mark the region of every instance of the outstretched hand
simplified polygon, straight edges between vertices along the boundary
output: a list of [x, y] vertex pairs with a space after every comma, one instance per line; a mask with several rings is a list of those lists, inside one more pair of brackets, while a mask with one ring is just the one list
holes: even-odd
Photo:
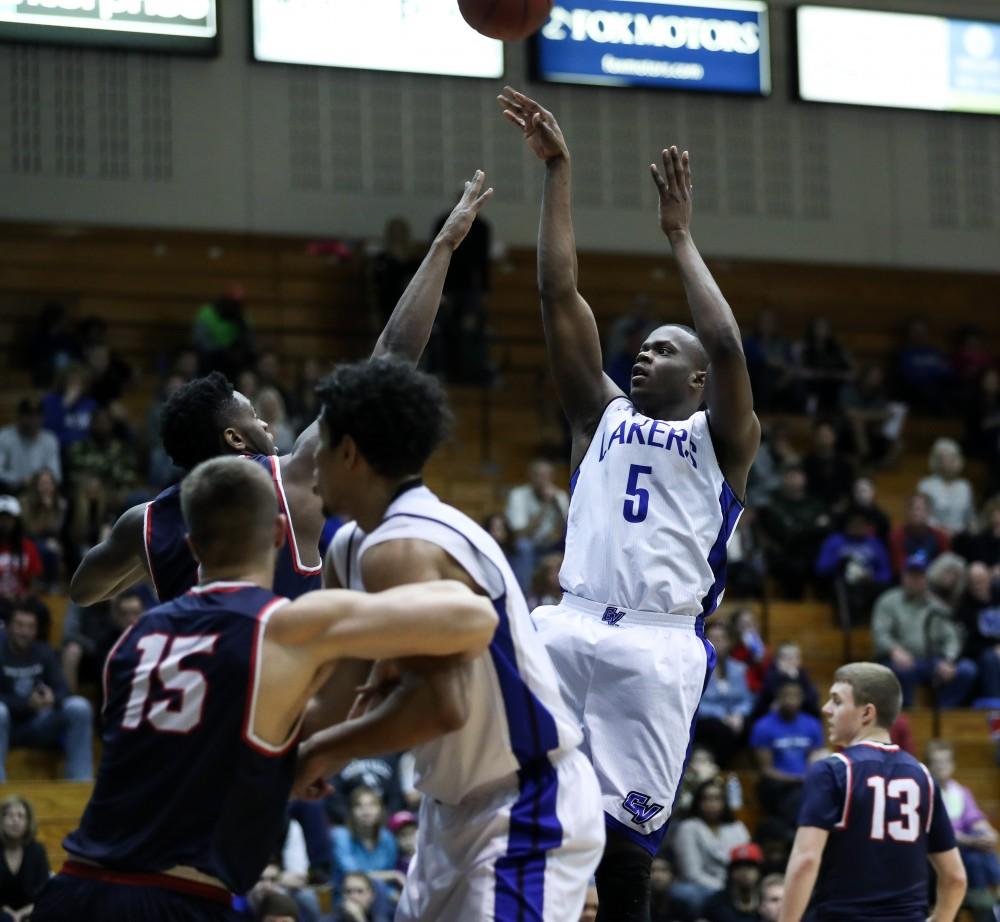
[[676, 146], [672, 146], [668, 149], [664, 149], [661, 154], [663, 169], [662, 175], [655, 164], [650, 164], [650, 171], [659, 193], [659, 218], [661, 229], [669, 238], [672, 234], [687, 232], [690, 228], [693, 206], [693, 184], [688, 151], [679, 152]]
[[485, 180], [485, 172], [477, 169], [472, 179], [466, 182], [463, 194], [447, 218], [438, 235], [450, 245], [452, 250], [456, 249], [465, 238], [483, 205], [491, 198], [494, 191], [492, 187], [482, 191]]
[[568, 148], [560, 128], [554, 116], [532, 99], [509, 86], [505, 86], [503, 91], [497, 98], [505, 117], [514, 125], [521, 129], [524, 138], [531, 150], [543, 161], [569, 157]]

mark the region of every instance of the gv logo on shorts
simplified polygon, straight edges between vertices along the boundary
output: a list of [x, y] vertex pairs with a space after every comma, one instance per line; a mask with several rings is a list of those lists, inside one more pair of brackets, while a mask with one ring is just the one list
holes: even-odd
[[649, 795], [636, 791], [630, 791], [623, 802], [623, 808], [633, 816], [632, 822], [638, 825], [642, 825], [650, 820], [657, 814], [664, 809], [663, 805], [652, 803]]
[[618, 609], [613, 606], [607, 606], [602, 617], [602, 621], [612, 626], [616, 626], [625, 616], [626, 612]]

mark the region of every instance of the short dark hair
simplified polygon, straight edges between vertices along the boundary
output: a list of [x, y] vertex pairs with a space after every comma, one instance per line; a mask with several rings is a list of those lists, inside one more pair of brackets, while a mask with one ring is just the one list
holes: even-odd
[[278, 513], [278, 501], [272, 481], [262, 467], [250, 459], [237, 456], [226, 456], [211, 459], [199, 465], [183, 479], [181, 486], [181, 507], [191, 540], [202, 563], [212, 566], [232, 566], [247, 562], [268, 548], [273, 538], [273, 525]]
[[362, 456], [376, 473], [388, 479], [418, 473], [449, 432], [452, 419], [444, 390], [436, 378], [415, 369], [407, 362], [391, 357], [379, 358], [340, 365], [317, 386], [317, 393], [322, 403], [321, 419], [328, 431], [332, 446], [348, 435], [355, 441]]
[[876, 712], [876, 724], [883, 729], [889, 729], [899, 715], [902, 704], [902, 690], [898, 679], [892, 671], [885, 666], [871, 662], [857, 662], [844, 665], [837, 669], [834, 675], [834, 681], [851, 686], [855, 706], [874, 705]]
[[176, 466], [189, 472], [200, 463], [223, 453], [222, 430], [231, 419], [237, 407], [233, 386], [221, 372], [213, 372], [207, 376], [194, 379], [180, 387], [164, 404], [161, 413], [160, 433], [164, 449]]

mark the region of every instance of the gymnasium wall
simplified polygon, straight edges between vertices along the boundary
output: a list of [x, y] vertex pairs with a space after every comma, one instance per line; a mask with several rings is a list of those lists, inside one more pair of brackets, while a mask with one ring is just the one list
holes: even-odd
[[[0, 220], [376, 237], [388, 216], [405, 215], [420, 235], [475, 167], [484, 167], [498, 193], [488, 212], [499, 238], [515, 246], [534, 242], [541, 170], [496, 110], [493, 82], [260, 64], [249, 61], [248, 3], [222, 0], [222, 55], [215, 60], [0, 44]], [[587, 249], [651, 252], [661, 249], [647, 165], [658, 147], [675, 142], [692, 150], [697, 190], [697, 236], [705, 252], [742, 258], [989, 270], [1000, 268], [1000, 118], [805, 105], [790, 100], [790, 0], [772, 0], [773, 95], [764, 100], [681, 93], [547, 86], [536, 88], [541, 100], [557, 113], [575, 153], [578, 244]], [[996, 17], [996, 0], [906, 0], [905, 10]], [[523, 47], [507, 46], [507, 81], [530, 90]], [[868, 8], [900, 9], [894, 0], [865, 0]]]

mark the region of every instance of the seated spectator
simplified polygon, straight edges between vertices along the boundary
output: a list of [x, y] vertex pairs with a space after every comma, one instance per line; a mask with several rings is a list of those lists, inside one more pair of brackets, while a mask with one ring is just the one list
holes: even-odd
[[948, 356], [943, 350], [931, 344], [926, 322], [920, 317], [910, 319], [906, 326], [903, 341], [895, 356], [895, 379], [898, 384], [900, 397], [917, 410], [937, 414], [950, 413], [950, 404], [954, 391], [954, 371]]
[[117, 595], [109, 602], [86, 608], [70, 603], [63, 628], [61, 663], [67, 688], [70, 694], [78, 694], [81, 680], [100, 684], [105, 660], [122, 633], [138, 621], [146, 609], [143, 596], [137, 589], [128, 589]]
[[730, 636], [733, 644], [730, 653], [731, 658], [744, 663], [747, 667], [746, 681], [751, 694], [758, 694], [763, 684], [765, 675], [770, 664], [770, 654], [760, 634], [755, 613], [751, 608], [742, 607], [733, 611], [729, 618]]
[[415, 853], [417, 840], [418, 824], [417, 815], [408, 810], [402, 810], [392, 814], [387, 823], [387, 827], [395, 838], [397, 847], [397, 861], [396, 870], [405, 877]]
[[0, 496], [0, 599], [16, 600], [32, 592], [43, 573], [41, 558], [34, 542], [25, 536], [20, 503], [12, 496]]
[[946, 551], [931, 562], [927, 571], [928, 589], [949, 611], [954, 612], [964, 595], [967, 571], [967, 564], [964, 558], [951, 551]]
[[274, 890], [263, 895], [259, 900], [254, 918], [256, 922], [300, 922], [299, 906], [291, 895], [280, 891]]
[[66, 755], [65, 777], [69, 780], [92, 780], [92, 711], [90, 703], [84, 698], [69, 695], [55, 653], [48, 645], [37, 640], [39, 629], [39, 602], [26, 600], [14, 606], [5, 636], [0, 642], [0, 774], [0, 781], [6, 780], [6, 758], [9, 748], [62, 748]]
[[879, 539], [870, 533], [867, 516], [853, 511], [846, 519], [842, 530], [831, 533], [821, 547], [816, 562], [816, 573], [838, 600], [842, 598], [847, 607], [852, 625], [867, 621], [873, 601], [891, 583], [892, 575], [888, 551]]
[[559, 573], [562, 565], [563, 555], [559, 553], [551, 553], [543, 556], [539, 561], [532, 576], [531, 589], [527, 597], [528, 609], [532, 609], [545, 605], [556, 605], [562, 597], [562, 592], [559, 581]]
[[765, 675], [752, 715], [753, 722], [771, 710], [777, 698], [781, 686], [789, 682], [797, 683], [802, 691], [802, 712], [820, 718], [820, 709], [819, 696], [815, 685], [803, 667], [801, 649], [797, 642], [785, 641], [776, 648], [774, 656]]
[[[84, 354], [84, 363], [90, 375], [90, 394], [101, 406], [112, 407], [120, 401], [133, 377], [133, 370], [127, 362], [111, 349], [106, 342], [96, 341], [85, 347]], [[96, 335], [101, 337], [106, 336], [106, 327], [102, 321], [98, 321], [105, 331]]]
[[889, 729], [890, 739], [892, 743], [898, 746], [902, 750], [912, 755], [916, 758], [916, 751], [910, 722], [905, 713], [900, 712], [899, 714]]
[[126, 495], [138, 482], [138, 465], [132, 446], [116, 434], [110, 412], [104, 408], [98, 408], [93, 412], [90, 434], [85, 440], [77, 441], [70, 447], [67, 457], [67, 470], [72, 499], [71, 536], [78, 545], [90, 546], [99, 540], [101, 528], [116, 516], [125, 503]]
[[968, 881], [967, 905], [975, 909], [989, 910], [1000, 901], [1000, 858], [997, 853], [998, 834], [978, 805], [971, 791], [954, 779], [955, 767], [954, 748], [950, 742], [943, 740], [932, 740], [927, 745], [925, 757], [926, 764], [939, 788], [945, 808], [951, 821]]
[[834, 513], [842, 513], [849, 502], [855, 476], [854, 467], [845, 454], [838, 450], [836, 428], [828, 421], [819, 421], [814, 426], [812, 450], [803, 460], [808, 492], [821, 501], [828, 510]]
[[[787, 866], [794, 839], [794, 831], [790, 830], [784, 822], [772, 817], [764, 816], [757, 824], [753, 839], [760, 846], [764, 859], [762, 871], [765, 875], [782, 874]], [[815, 750], [816, 755], [823, 750]]]
[[729, 542], [727, 557], [727, 591], [733, 598], [763, 598], [767, 571], [763, 539], [758, 523], [756, 510], [752, 507], [745, 509]]
[[761, 922], [778, 922], [784, 896], [784, 878], [781, 873], [767, 875], [760, 883], [760, 897], [759, 914]]
[[506, 516], [514, 536], [515, 553], [512, 565], [522, 589], [529, 591], [531, 577], [540, 556], [553, 551], [562, 550], [569, 504], [569, 494], [553, 485], [553, 465], [544, 460], [539, 459], [532, 462], [529, 468], [529, 483], [512, 488], [507, 499]]
[[993, 498], [984, 505], [981, 517], [983, 525], [978, 531], [971, 532], [967, 531], [956, 535], [953, 542], [954, 549], [970, 563], [980, 562], [991, 568], [1000, 568], [1000, 496]]
[[229, 380], [235, 380], [240, 371], [253, 365], [255, 353], [254, 337], [244, 313], [244, 288], [238, 284], [231, 284], [224, 295], [213, 302], [203, 304], [196, 313], [192, 334], [192, 343], [197, 351], [201, 373], [206, 374], [214, 370], [221, 371]]
[[37, 895], [49, 878], [50, 870], [48, 858], [44, 846], [36, 840], [37, 828], [33, 810], [29, 802], [19, 795], [4, 797], [0, 804], [0, 839], [3, 845], [3, 859], [0, 863], [0, 922], [21, 922], [30, 918]]
[[957, 707], [964, 701], [976, 677], [976, 667], [972, 661], [960, 658], [962, 644], [959, 630], [949, 611], [929, 593], [927, 578], [927, 558], [919, 552], [907, 559], [900, 586], [885, 591], [876, 602], [872, 619], [872, 637], [875, 659], [892, 670], [897, 676], [902, 687], [904, 708], [912, 705], [917, 683], [929, 683], [935, 685], [938, 704], [942, 707]]
[[856, 514], [864, 517], [868, 525], [869, 531], [887, 547], [889, 546], [891, 525], [889, 517], [877, 502], [875, 486], [872, 480], [866, 477], [859, 477], [853, 482], [850, 501], [841, 518], [844, 522], [849, 515]]
[[717, 619], [707, 625], [706, 636], [716, 650], [716, 665], [705, 688], [698, 711], [693, 740], [709, 749], [721, 767], [727, 767], [743, 741], [745, 722], [753, 707], [753, 698], [747, 685], [745, 664], [730, 657], [731, 642], [729, 628], [725, 621]]
[[704, 746], [693, 744], [676, 796], [676, 800], [672, 814], [679, 818], [690, 815], [695, 793], [701, 785], [708, 781], [717, 779], [720, 773], [720, 768], [711, 751]]
[[774, 444], [774, 431], [784, 429], [780, 423], [762, 421], [762, 439], [748, 476], [747, 487], [747, 509], [755, 508], [769, 501], [771, 494], [781, 486], [781, 470], [783, 462], [779, 457]]
[[27, 487], [30, 480], [39, 470], [48, 470], [58, 482], [61, 478], [60, 446], [57, 438], [53, 433], [42, 428], [42, 408], [40, 402], [31, 398], [23, 398], [18, 402], [16, 422], [0, 429], [0, 491], [11, 493], [16, 493]]
[[655, 325], [642, 314], [628, 314], [617, 323], [608, 338], [605, 371], [609, 378], [626, 394], [630, 393], [632, 371], [646, 335]]
[[333, 916], [333, 922], [389, 922], [391, 916], [380, 904], [379, 894], [370, 876], [360, 872], [350, 872], [344, 876], [341, 890], [342, 900], [340, 908]]
[[790, 343], [781, 334], [773, 311], [766, 309], [759, 313], [749, 332], [743, 339], [743, 346], [754, 395], [755, 405], [762, 411], [787, 408], [794, 403], [791, 392], [792, 376], [792, 351]]
[[326, 807], [331, 823], [340, 824], [346, 823], [350, 815], [350, 801], [356, 788], [363, 787], [373, 791], [387, 811], [394, 812], [409, 806], [404, 799], [401, 782], [401, 756], [391, 754], [374, 757], [352, 760], [332, 779], [333, 793], [327, 798]]
[[403, 217], [393, 217], [386, 222], [380, 249], [371, 256], [367, 266], [375, 308], [377, 326], [382, 327], [387, 322], [420, 263], [418, 248], [414, 243], [409, 223]]
[[834, 337], [829, 319], [825, 317], [815, 317], [808, 320], [803, 338], [793, 345], [792, 350], [795, 363], [794, 374], [798, 381], [798, 390], [803, 402], [799, 405], [810, 414], [835, 410], [839, 407], [841, 390], [844, 384], [853, 377], [853, 362], [848, 352]]
[[510, 527], [504, 514], [497, 512], [490, 515], [483, 521], [483, 527], [496, 542], [504, 553], [505, 557], [510, 561], [513, 551], [513, 540]]
[[966, 448], [970, 456], [986, 463], [989, 473], [989, 492], [1000, 491], [1000, 371], [994, 368], [984, 372], [979, 381], [976, 392], [966, 406], [965, 432], [964, 439]]
[[811, 752], [824, 746], [825, 740], [822, 725], [818, 719], [802, 712], [803, 692], [798, 681], [785, 681], [777, 691], [776, 708], [762, 717], [754, 724], [750, 734], [750, 741], [760, 773], [757, 791], [760, 804], [767, 814], [781, 820], [791, 829], [795, 827], [802, 796], [802, 785]]
[[360, 784], [351, 793], [349, 800], [349, 812], [346, 825], [334, 827], [331, 832], [334, 860], [335, 882], [340, 882], [343, 875], [358, 871], [365, 873], [395, 872], [397, 857], [397, 848], [395, 840], [384, 824], [384, 810], [382, 801], [376, 791]]
[[750, 835], [745, 825], [737, 819], [726, 804], [724, 786], [718, 779], [704, 782], [695, 793], [691, 817], [680, 822], [674, 837], [674, 849], [678, 879], [673, 888], [673, 896], [677, 904], [696, 918], [708, 898], [725, 886], [730, 855], [733, 849], [750, 842]]
[[[680, 909], [675, 906], [672, 893], [675, 877], [673, 865], [667, 856], [661, 853], [653, 858], [650, 868], [650, 922], [677, 922], [680, 918]], [[590, 922], [595, 922], [597, 905], [595, 901], [595, 913]], [[596, 886], [593, 890], [596, 898]]]
[[32, 374], [33, 386], [41, 388], [48, 387], [52, 382], [54, 377], [68, 364], [80, 355], [80, 346], [71, 327], [65, 306], [56, 302], [50, 302], [43, 305], [38, 315], [28, 345], [28, 364]]
[[918, 554], [922, 554], [928, 563], [950, 547], [950, 538], [947, 533], [929, 524], [930, 512], [930, 501], [924, 494], [915, 493], [907, 501], [905, 522], [894, 527], [890, 534], [889, 548], [894, 573], [898, 576], [903, 572], [906, 560]]
[[930, 476], [923, 478], [918, 484], [917, 491], [927, 496], [930, 502], [929, 524], [952, 535], [974, 526], [975, 522], [972, 487], [967, 479], [959, 476], [964, 466], [964, 458], [959, 445], [954, 439], [938, 438], [932, 447], [929, 458]]
[[801, 599], [812, 573], [818, 548], [831, 522], [830, 515], [819, 500], [808, 492], [805, 472], [801, 467], [791, 466], [783, 470], [781, 488], [760, 511], [760, 523], [765, 542], [769, 572], [780, 582], [782, 596], [791, 599]]
[[707, 922], [759, 922], [760, 894], [759, 887], [762, 875], [763, 855], [758, 845], [752, 842], [735, 848], [731, 851], [726, 877], [725, 889], [711, 896], [702, 907], [702, 915]]
[[60, 579], [63, 556], [62, 534], [65, 526], [68, 506], [66, 499], [58, 492], [58, 486], [54, 477], [48, 469], [43, 468], [35, 473], [20, 498], [23, 528], [26, 537], [35, 543], [43, 565], [43, 580], [49, 591], [54, 591]]
[[965, 633], [964, 657], [977, 664], [979, 675], [979, 697], [1000, 703], [1000, 578], [994, 577], [984, 563], [974, 563], [969, 566], [965, 593], [956, 610], [956, 620], [963, 626]]
[[872, 365], [865, 369], [857, 383], [847, 385], [844, 391], [842, 404], [850, 430], [853, 453], [858, 462], [865, 466], [884, 466], [891, 463], [898, 457], [901, 446], [900, 438], [907, 411], [905, 404], [890, 401], [886, 390], [883, 369], [878, 365]]
[[257, 394], [254, 403], [258, 416], [266, 423], [279, 454], [290, 454], [295, 441], [295, 435], [287, 420], [286, 406], [281, 394], [276, 388], [268, 386], [260, 389]]
[[974, 392], [975, 386], [982, 374], [996, 366], [996, 358], [987, 346], [981, 329], [973, 325], [966, 325], [959, 332], [959, 341], [952, 360], [952, 365], [960, 387], [960, 393], [963, 399]]
[[86, 438], [90, 431], [91, 417], [98, 406], [97, 401], [89, 394], [89, 381], [85, 368], [77, 363], [71, 363], [64, 367], [57, 376], [55, 388], [44, 396], [42, 403], [44, 428], [55, 434], [64, 453], [73, 444]]

